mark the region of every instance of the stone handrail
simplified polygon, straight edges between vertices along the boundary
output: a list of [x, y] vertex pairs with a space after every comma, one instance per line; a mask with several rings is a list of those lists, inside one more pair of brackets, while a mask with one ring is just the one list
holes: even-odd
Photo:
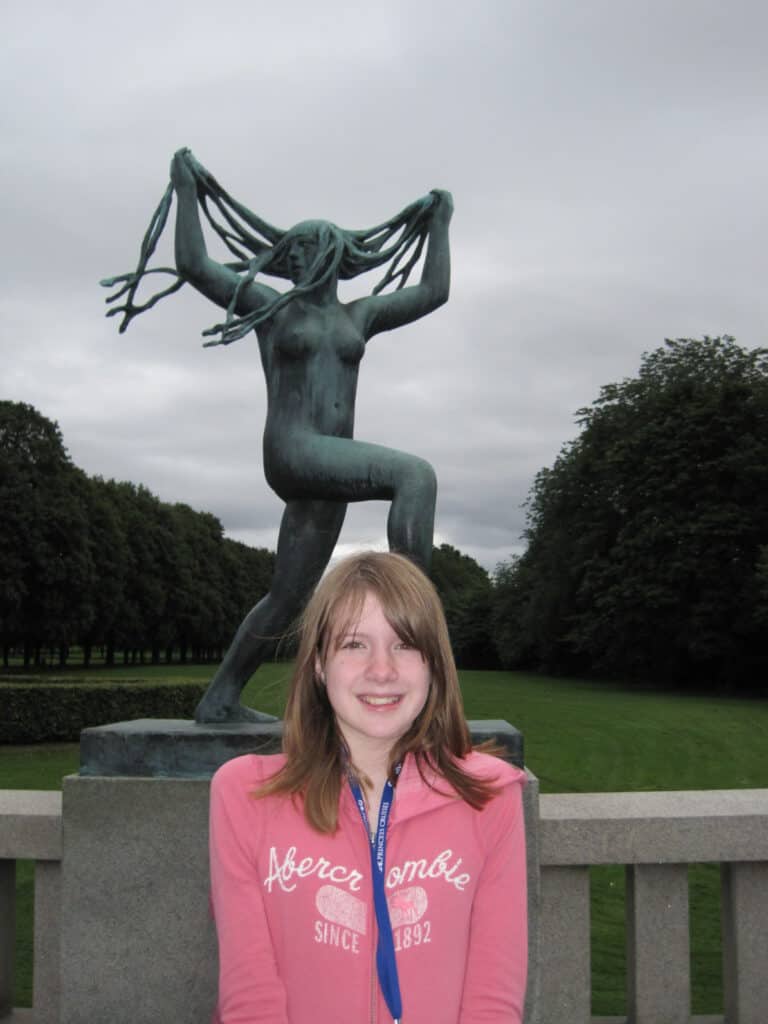
[[[531, 818], [532, 913], [536, 916], [533, 985], [528, 1017], [529, 1024], [591, 1024], [595, 1021], [640, 1024], [716, 1024], [766, 1024], [768, 1010], [768, 790], [725, 790], [721, 791], [542, 795], [538, 802], [538, 824]], [[0, 1018], [34, 1024], [59, 1024], [59, 986], [62, 826], [61, 793], [0, 790]], [[626, 907], [628, 986], [627, 1017], [598, 1018], [591, 1017], [589, 875], [590, 865], [626, 865], [627, 902]], [[703, 862], [720, 863], [722, 880], [723, 958], [725, 1016], [691, 1018], [687, 864]], [[15, 860], [35, 860], [35, 1010], [9, 1015], [12, 984]]]
[[[35, 862], [34, 881], [34, 939], [33, 944], [35, 1001], [34, 1024], [58, 1024], [62, 834], [62, 796], [60, 792], [48, 791], [0, 790], [0, 1020], [10, 1016], [12, 1006], [15, 929], [15, 894], [16, 860], [31, 860]], [[32, 1022], [32, 1014], [17, 1010], [12, 1017], [14, 1022]]]
[[[768, 790], [742, 790], [545, 795], [540, 798], [539, 856], [540, 860], [540, 989], [536, 1007], [540, 1024], [588, 1024], [590, 1020], [589, 866], [610, 864], [626, 866], [626, 920], [628, 1020], [635, 1024], [687, 1024], [691, 1019], [687, 865], [694, 863], [720, 863], [725, 1022], [729, 1024], [766, 1024], [768, 1014]], [[720, 1022], [723, 1017], [707, 1017], [701, 1021]]]

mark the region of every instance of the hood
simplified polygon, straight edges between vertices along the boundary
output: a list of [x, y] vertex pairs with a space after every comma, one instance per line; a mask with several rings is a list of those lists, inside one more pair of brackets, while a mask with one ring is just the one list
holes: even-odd
[[[401, 822], [428, 813], [460, 799], [452, 785], [425, 766], [423, 782], [413, 754], [406, 757], [398, 780], [390, 819], [392, 823]], [[501, 759], [478, 751], [473, 751], [462, 760], [462, 767], [474, 777], [494, 781], [502, 787], [526, 782], [526, 777], [523, 771]], [[285, 762], [285, 756], [281, 754], [263, 756], [251, 755], [250, 767], [253, 773], [253, 784], [254, 789], [281, 768]], [[349, 816], [357, 822], [358, 812], [350, 788], [343, 785], [341, 792], [340, 816]]]
[[[425, 767], [423, 771], [423, 781], [414, 757], [410, 753], [405, 760], [397, 783], [391, 815], [391, 823], [400, 822], [434, 811], [460, 799], [452, 785], [433, 771]], [[477, 778], [495, 782], [502, 787], [525, 782], [526, 776], [522, 770], [497, 757], [474, 751], [460, 762], [467, 773]], [[342, 789], [342, 813], [349, 811], [357, 819], [358, 812], [348, 786]]]

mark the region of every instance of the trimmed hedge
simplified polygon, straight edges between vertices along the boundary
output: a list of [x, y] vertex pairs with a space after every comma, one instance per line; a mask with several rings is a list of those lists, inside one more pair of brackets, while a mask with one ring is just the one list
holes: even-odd
[[55, 741], [76, 742], [84, 728], [115, 722], [147, 718], [191, 719], [196, 705], [207, 688], [204, 682], [170, 684], [119, 681], [101, 682], [58, 682], [52, 683], [0, 683], [0, 743], [19, 744]]
[[41, 674], [30, 674], [20, 671], [15, 673], [4, 669], [0, 679], [0, 686], [7, 684], [24, 685], [88, 685], [117, 683], [121, 685], [146, 683], [150, 681], [145, 677], [127, 677], [122, 675], [118, 678], [110, 676], [101, 677], [95, 674], [89, 678], [79, 673], [73, 673], [58, 675], [49, 673]]

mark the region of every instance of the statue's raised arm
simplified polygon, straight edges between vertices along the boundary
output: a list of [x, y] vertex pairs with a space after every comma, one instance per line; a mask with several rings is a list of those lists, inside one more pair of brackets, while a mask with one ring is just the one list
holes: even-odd
[[[144, 238], [137, 270], [103, 283], [123, 285], [108, 301], [128, 295], [126, 302], [109, 313], [123, 313], [122, 331], [136, 315], [187, 282], [227, 312], [225, 320], [204, 332], [212, 345], [228, 344], [255, 332], [267, 385], [267, 409], [263, 442], [264, 470], [268, 485], [285, 501], [270, 592], [247, 614], [196, 713], [198, 721], [223, 722], [252, 719], [254, 713], [238, 703], [243, 686], [301, 610], [333, 554], [348, 502], [383, 500], [390, 503], [387, 525], [388, 544], [427, 569], [431, 557], [437, 480], [431, 466], [418, 456], [353, 439], [358, 372], [368, 337], [423, 317], [447, 301], [450, 283], [449, 226], [453, 208], [450, 193], [436, 190], [408, 205], [398, 215], [370, 229], [349, 231], [327, 221], [307, 220], [286, 231], [274, 227], [230, 196], [188, 150], [178, 150], [171, 163], [171, 182]], [[174, 277], [174, 283], [143, 305], [135, 304], [136, 290], [146, 274], [159, 271], [148, 267], [176, 194], [175, 268], [158, 268]], [[371, 295], [346, 303], [338, 298], [338, 282], [381, 267], [385, 272]], [[202, 217], [237, 259], [218, 263], [208, 253]], [[260, 274], [289, 280], [290, 286], [281, 292], [256, 279]], [[420, 282], [405, 286], [423, 254]]]
[[[200, 218], [200, 207], [198, 203], [198, 182], [205, 179], [205, 171], [194, 159], [188, 149], [179, 149], [171, 161], [170, 177], [178, 202], [175, 237], [175, 252], [176, 268], [181, 277], [217, 305], [228, 308], [242, 280], [237, 271], [209, 257]], [[249, 281], [248, 288], [240, 288], [235, 310], [237, 314], [250, 313], [275, 300], [279, 293], [271, 287]]]
[[448, 300], [450, 288], [450, 255], [448, 229], [453, 212], [453, 200], [450, 192], [435, 189], [430, 193], [434, 200], [429, 210], [430, 215], [427, 248], [421, 279], [417, 285], [402, 288], [394, 292], [362, 298], [353, 304], [355, 316], [360, 318], [366, 338], [409, 323], [433, 311]]

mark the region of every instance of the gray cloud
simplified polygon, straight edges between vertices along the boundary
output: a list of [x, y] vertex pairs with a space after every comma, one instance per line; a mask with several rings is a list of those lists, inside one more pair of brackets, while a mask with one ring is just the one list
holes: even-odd
[[[210, 7], [138, 0], [129, 9], [84, 2], [27, 4], [9, 0], [3, 8], [5, 113], [0, 181], [4, 197], [0, 297], [3, 397], [30, 402], [59, 422], [73, 457], [87, 472], [142, 482], [162, 497], [215, 512], [233, 536], [272, 546], [281, 507], [260, 474], [264, 389], [255, 341], [246, 338], [227, 349], [202, 350], [200, 332], [219, 319], [218, 311], [186, 288], [117, 335], [116, 320], [105, 320], [98, 279], [131, 268], [176, 146], [189, 144], [232, 193], [278, 226], [321, 215], [353, 228], [377, 223], [435, 185], [455, 191], [452, 295], [449, 304], [423, 321], [373, 340], [361, 368], [356, 436], [416, 452], [433, 461], [440, 479], [437, 535], [491, 566], [520, 547], [525, 497], [535, 474], [576, 431], [574, 412], [594, 399], [602, 384], [636, 373], [641, 353], [673, 336], [731, 333], [750, 347], [765, 342], [768, 306], [764, 267], [767, 75], [764, 54], [768, 12], [759, 2], [567, 3], [485, 2], [471, 7], [395, 0], [384, 8], [344, 2], [230, 3], [212, 16]], [[342, 543], [383, 543], [386, 506], [350, 508]], [[345, 287], [344, 296], [360, 294], [359, 280]], [[171, 262], [170, 236], [159, 257]]]

